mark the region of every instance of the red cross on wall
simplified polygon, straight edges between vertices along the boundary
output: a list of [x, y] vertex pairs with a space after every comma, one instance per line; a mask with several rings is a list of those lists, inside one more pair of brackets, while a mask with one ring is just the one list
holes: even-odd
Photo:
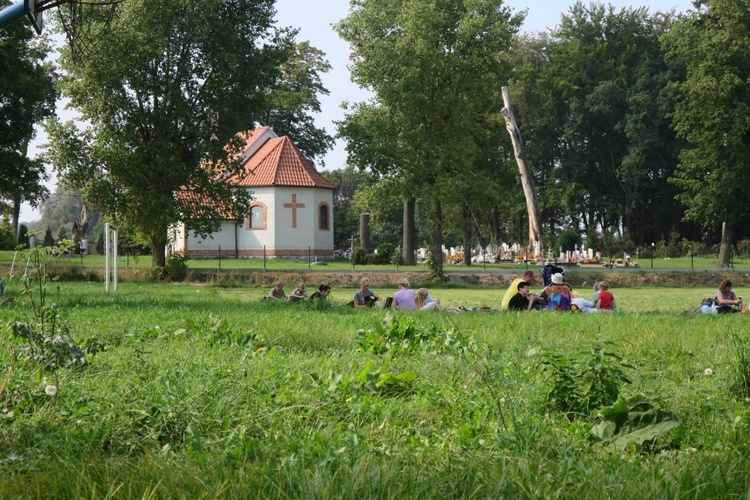
[[296, 194], [292, 194], [292, 203], [284, 203], [283, 208], [292, 208], [292, 227], [295, 228], [297, 227], [297, 209], [306, 207], [304, 203], [297, 203], [297, 198]]

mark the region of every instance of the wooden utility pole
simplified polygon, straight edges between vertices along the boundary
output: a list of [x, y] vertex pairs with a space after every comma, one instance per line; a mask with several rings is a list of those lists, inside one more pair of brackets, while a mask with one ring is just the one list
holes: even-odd
[[[529, 246], [532, 251], [537, 247], [541, 252], [543, 247], [542, 242], [541, 220], [540, 213], [531, 171], [527, 163], [525, 152], [520, 132], [513, 114], [509, 90], [507, 86], [502, 86], [502, 93], [504, 106], [501, 112], [504, 118], [511, 139], [525, 197], [529, 219]], [[539, 257], [537, 254], [533, 257]]]

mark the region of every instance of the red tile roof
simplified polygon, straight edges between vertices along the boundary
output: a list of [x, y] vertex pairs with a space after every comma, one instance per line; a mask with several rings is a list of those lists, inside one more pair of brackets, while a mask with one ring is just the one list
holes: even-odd
[[[240, 186], [255, 187], [272, 186], [317, 187], [335, 190], [336, 186], [323, 177], [315, 168], [313, 164], [304, 156], [288, 137], [269, 138], [245, 163], [242, 174], [230, 176], [226, 181]], [[259, 136], [266, 127], [251, 132], [242, 133], [248, 135], [247, 144], [252, 143], [255, 137]]]
[[212, 200], [198, 194], [194, 191], [187, 189], [182, 189], [177, 192], [177, 196], [184, 204], [188, 206], [193, 218], [213, 218], [213, 214], [209, 212], [206, 208], [211, 206], [216, 207], [218, 216], [225, 220], [234, 220], [231, 214], [231, 209], [226, 202], [218, 206], [218, 200]]

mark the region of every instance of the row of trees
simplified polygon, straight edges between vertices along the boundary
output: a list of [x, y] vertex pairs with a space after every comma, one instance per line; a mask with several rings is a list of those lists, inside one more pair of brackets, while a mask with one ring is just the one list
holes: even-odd
[[[42, 183], [48, 178], [42, 161], [29, 159], [27, 154], [30, 143], [34, 137], [34, 125], [53, 114], [57, 95], [55, 87], [55, 74], [52, 65], [44, 61], [50, 49], [44, 42], [36, 39], [33, 29], [23, 23], [13, 23], [0, 31], [0, 67], [2, 71], [0, 78], [0, 215], [8, 214], [10, 218], [9, 226], [16, 239], [19, 226], [19, 215], [22, 202], [28, 202], [36, 207], [48, 192]], [[0, 8], [8, 6], [8, 1], [0, 0]]]
[[[405, 263], [412, 261], [416, 241], [428, 240], [436, 255], [446, 238], [465, 247], [525, 237], [526, 207], [502, 113], [501, 87], [510, 83], [516, 119], [520, 125], [539, 197], [546, 241], [554, 241], [566, 231], [584, 235], [590, 246], [638, 246], [659, 240], [675, 230], [692, 240], [712, 239], [723, 226], [722, 248], [747, 235], [748, 203], [742, 192], [748, 170], [750, 64], [745, 55], [750, 37], [750, 0], [698, 0], [690, 13], [675, 15], [576, 2], [550, 33], [520, 36], [523, 16], [512, 12], [501, 0], [358, 0], [335, 29], [352, 47], [352, 79], [374, 95], [368, 102], [345, 103], [346, 115], [337, 132], [347, 143], [349, 168], [328, 174], [339, 186], [334, 211], [337, 245], [344, 246], [356, 231], [356, 212], [369, 210], [381, 239], [401, 246]], [[326, 93], [319, 76], [329, 68], [322, 53], [307, 43], [296, 43], [296, 31], [274, 26], [273, 0], [130, 0], [121, 4], [107, 31], [84, 59], [64, 48], [59, 62], [59, 89], [84, 120], [77, 123], [47, 122], [49, 142], [43, 160], [54, 166], [67, 186], [81, 191], [88, 203], [153, 249], [153, 264], [163, 265], [168, 225], [189, 218], [200, 233], [212, 232], [218, 222], [217, 205], [191, 204], [175, 194], [187, 186], [201, 199], [225, 199], [224, 213], [240, 217], [247, 212], [248, 194], [217, 181], [218, 174], [236, 170], [234, 134], [262, 123], [292, 138], [313, 161], [330, 148], [332, 137], [314, 126], [311, 115], [319, 110], [318, 96]], [[51, 109], [42, 104], [21, 109], [2, 108], [6, 121], [25, 114], [32, 124]], [[23, 157], [24, 136], [11, 140], [16, 156]], [[49, 104], [55, 95], [53, 90], [37, 102]], [[435, 274], [442, 274], [442, 261], [433, 261]], [[1, 192], [5, 200], [19, 199], [13, 192]], [[41, 67], [39, 54], [25, 60]], [[29, 162], [17, 172], [34, 173]], [[23, 185], [8, 179], [3, 187]], [[52, 70], [43, 81], [55, 81]], [[720, 262], [729, 264], [726, 250]]]
[[699, 0], [694, 10], [681, 15], [648, 12], [645, 8], [619, 9], [599, 4], [575, 3], [552, 32], [526, 36], [516, 35], [521, 19], [511, 14], [501, 1], [442, 0], [361, 1], [336, 28], [353, 49], [353, 79], [375, 95], [370, 102], [351, 104], [338, 133], [347, 140], [350, 164], [375, 172], [380, 178], [367, 187], [373, 201], [404, 204], [403, 248], [406, 261], [412, 254], [415, 202], [422, 207], [431, 226], [433, 251], [438, 252], [444, 236], [451, 233], [468, 245], [520, 235], [525, 221], [525, 204], [514, 169], [514, 159], [509, 138], [502, 130], [500, 87], [509, 82], [539, 197], [548, 242], [567, 229], [584, 234], [589, 245], [637, 247], [659, 240], [675, 230], [693, 240], [710, 239], [722, 228], [721, 265], [728, 265], [730, 243], [747, 234], [749, 199], [743, 192], [750, 169], [750, 112], [750, 61], [746, 55], [750, 40], [750, 1]]

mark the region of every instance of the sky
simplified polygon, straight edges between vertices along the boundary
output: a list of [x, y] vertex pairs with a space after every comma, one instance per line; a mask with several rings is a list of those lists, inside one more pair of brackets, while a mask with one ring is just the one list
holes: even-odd
[[[276, 4], [278, 25], [299, 28], [298, 41], [307, 41], [324, 52], [332, 67], [331, 71], [322, 76], [323, 85], [330, 91], [329, 95], [320, 97], [322, 111], [316, 118], [316, 125], [325, 128], [330, 135], [336, 135], [336, 122], [343, 119], [342, 101], [359, 102], [368, 99], [368, 93], [350, 81], [348, 67], [350, 54], [348, 44], [339, 38], [331, 26], [348, 15], [349, 0], [312, 1], [308, 0], [277, 0]], [[574, 0], [506, 0], [505, 4], [516, 12], [526, 10], [527, 15], [521, 30], [528, 33], [543, 32], [554, 28], [559, 22], [561, 16], [573, 4]], [[691, 0], [612, 0], [605, 2], [618, 8], [647, 6], [650, 12], [675, 10], [682, 13], [693, 7]], [[319, 171], [344, 168], [346, 160], [345, 144], [339, 139], [333, 149], [323, 159], [324, 165], [317, 165]], [[24, 204], [21, 211], [21, 223], [40, 219], [39, 212]], [[37, 145], [44, 143], [46, 139], [40, 134], [33, 143]], [[49, 187], [51, 191], [55, 188], [52, 180]], [[29, 154], [36, 155], [33, 147]]]

